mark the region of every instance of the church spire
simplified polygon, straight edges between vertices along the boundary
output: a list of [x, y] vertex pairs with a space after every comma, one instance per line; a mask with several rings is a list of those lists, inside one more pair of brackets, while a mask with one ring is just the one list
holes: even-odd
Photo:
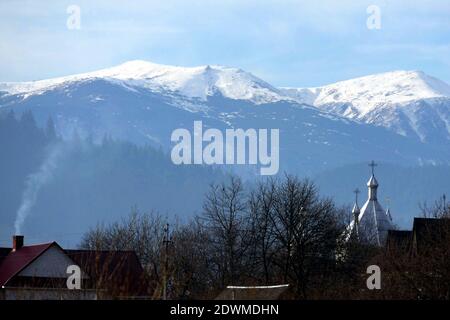
[[357, 222], [358, 216], [360, 212], [360, 209], [358, 203], [358, 195], [360, 192], [361, 191], [357, 188], [353, 191], [355, 194], [355, 203], [353, 208], [352, 211], [354, 217], [357, 224]]
[[387, 207], [386, 214], [390, 221], [392, 222], [392, 216], [390, 210], [390, 199], [388, 196], [386, 199]]
[[377, 193], [378, 183], [374, 175], [374, 167], [378, 165], [372, 160], [370, 164], [369, 163], [370, 168], [371, 166], [372, 174], [368, 182], [367, 181], [368, 193], [369, 200], [377, 200]]
[[352, 213], [354, 221], [354, 229], [357, 237], [359, 237], [359, 219], [360, 209], [358, 203], [358, 195], [360, 192], [361, 191], [357, 188], [353, 191], [355, 194], [355, 203], [352, 210]]
[[349, 226], [351, 228], [350, 237], [357, 235], [358, 240], [380, 246], [384, 245], [387, 237], [388, 231], [393, 229], [392, 219], [389, 217], [390, 213], [389, 210], [386, 212], [377, 200], [377, 195], [378, 183], [375, 177], [374, 169], [377, 165], [373, 160], [369, 165], [371, 168], [371, 176], [367, 184], [369, 194], [367, 200], [360, 210], [358, 203], [358, 196], [359, 190], [355, 190], [355, 204], [352, 211], [353, 219]]

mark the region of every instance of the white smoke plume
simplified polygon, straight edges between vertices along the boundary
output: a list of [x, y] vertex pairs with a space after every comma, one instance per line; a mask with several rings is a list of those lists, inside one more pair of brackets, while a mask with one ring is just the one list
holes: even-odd
[[22, 199], [21, 204], [17, 212], [15, 223], [15, 234], [21, 234], [21, 230], [24, 222], [36, 202], [37, 196], [41, 188], [52, 179], [54, 170], [57, 168], [59, 161], [63, 153], [64, 148], [61, 144], [57, 144], [49, 148], [48, 154], [38, 171], [32, 174], [27, 178], [24, 191], [22, 195]]

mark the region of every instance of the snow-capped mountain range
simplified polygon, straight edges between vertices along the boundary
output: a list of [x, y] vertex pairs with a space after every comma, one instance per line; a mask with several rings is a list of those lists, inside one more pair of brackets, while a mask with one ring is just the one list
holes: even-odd
[[315, 171], [331, 165], [335, 166], [370, 159], [413, 164], [449, 162], [450, 156], [450, 111], [450, 89], [448, 85], [423, 73], [400, 71], [350, 80], [318, 88], [277, 88], [251, 74], [240, 69], [220, 66], [183, 67], [160, 65], [144, 61], [130, 61], [115, 67], [87, 73], [39, 81], [15, 83], [0, 83], [0, 110], [32, 111], [42, 124], [52, 116], [61, 135], [68, 137], [75, 132], [100, 137], [106, 134], [138, 143], [150, 143], [166, 147], [170, 146], [170, 133], [178, 127], [191, 128], [194, 120], [202, 120], [206, 126], [218, 128], [236, 127], [245, 128], [279, 128], [281, 148], [281, 171], [289, 169]]
[[386, 127], [406, 136], [416, 135], [421, 141], [450, 142], [450, 86], [444, 82], [419, 71], [396, 71], [368, 76], [339, 82], [321, 87], [311, 88], [283, 88], [282, 92], [300, 102], [311, 104], [322, 110], [341, 115], [348, 118]]
[[26, 97], [30, 94], [39, 94], [57, 87], [80, 81], [85, 81], [91, 79], [103, 79], [120, 84], [130, 89], [134, 87], [145, 88], [157, 92], [168, 94], [175, 94], [190, 98], [197, 98], [205, 102], [207, 97], [219, 92], [226, 98], [248, 100], [256, 104], [279, 101], [283, 98], [279, 90], [251, 74], [240, 69], [214, 65], [210, 65], [195, 67], [185, 67], [162, 65], [140, 60], [126, 62], [118, 66], [97, 71], [46, 80], [18, 83], [0, 83], [0, 91], [5, 91], [11, 94], [22, 94]]

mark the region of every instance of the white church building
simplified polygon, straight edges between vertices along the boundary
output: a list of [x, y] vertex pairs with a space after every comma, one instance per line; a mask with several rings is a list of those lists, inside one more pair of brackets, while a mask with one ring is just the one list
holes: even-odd
[[355, 237], [360, 241], [380, 246], [384, 245], [386, 241], [388, 230], [393, 230], [394, 228], [389, 208], [385, 211], [378, 201], [377, 194], [378, 187], [379, 185], [374, 174], [374, 167], [377, 165], [372, 161], [369, 165], [372, 169], [371, 177], [367, 183], [368, 191], [368, 199], [360, 210], [358, 203], [358, 196], [359, 190], [355, 190], [356, 197], [352, 212], [353, 219], [349, 226], [349, 237]]

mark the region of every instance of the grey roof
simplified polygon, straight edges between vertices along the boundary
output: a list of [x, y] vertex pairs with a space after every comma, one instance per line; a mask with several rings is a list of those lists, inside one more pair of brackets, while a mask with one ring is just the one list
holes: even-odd
[[[368, 189], [368, 199], [361, 209], [358, 216], [358, 222], [356, 225], [354, 219], [349, 226], [351, 233], [349, 234], [356, 233], [361, 241], [368, 242], [379, 246], [384, 245], [387, 237], [388, 231], [394, 229], [391, 219], [389, 211], [385, 211], [377, 200], [377, 193], [378, 183], [374, 175], [372, 175], [367, 183]], [[355, 207], [351, 213], [354, 213]], [[355, 205], [357, 207], [356, 202]]]
[[384, 245], [387, 235], [388, 231], [394, 228], [390, 220], [385, 211], [381, 206], [376, 199], [374, 200], [367, 200], [367, 201], [362, 208], [359, 217], [359, 231], [360, 237], [371, 243], [379, 245]]

